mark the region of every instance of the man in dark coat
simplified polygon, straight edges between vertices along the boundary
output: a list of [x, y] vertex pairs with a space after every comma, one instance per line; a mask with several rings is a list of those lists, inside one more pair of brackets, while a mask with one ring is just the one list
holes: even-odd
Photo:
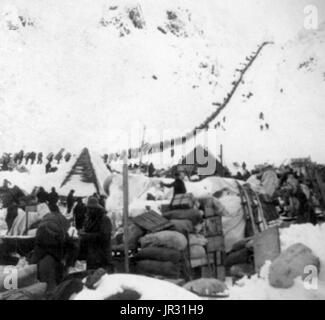
[[48, 199], [50, 210], [53, 211], [53, 208], [55, 212], [57, 209], [57, 203], [59, 199], [59, 196], [54, 187], [52, 187], [51, 191], [48, 196]]
[[150, 163], [148, 169], [148, 175], [149, 177], [153, 177], [155, 170], [153, 163]]
[[74, 194], [75, 190], [72, 189], [69, 193], [67, 197], [67, 213], [70, 213], [73, 207], [75, 201]]
[[40, 187], [39, 192], [37, 194], [38, 203], [47, 203], [48, 199], [49, 199], [49, 195], [48, 194], [44, 189], [43, 187]]
[[34, 151], [30, 153], [30, 157], [31, 163], [33, 166], [36, 159], [36, 154]]
[[43, 162], [43, 153], [41, 152], [39, 152], [37, 156], [37, 164], [42, 164]]
[[65, 154], [64, 158], [66, 162], [69, 162], [71, 158], [71, 153], [69, 152]]
[[48, 161], [45, 167], [45, 171], [46, 173], [50, 173], [51, 171], [51, 163], [52, 162]]
[[33, 254], [29, 263], [38, 265], [38, 279], [42, 282], [46, 282], [48, 286], [47, 290], [52, 291], [62, 280], [64, 274], [64, 270], [66, 266], [65, 263], [69, 256], [74, 255], [69, 252], [72, 241], [68, 234], [68, 230], [70, 225], [67, 219], [59, 212], [52, 212], [44, 216], [38, 227], [35, 240], [35, 245]]
[[162, 186], [169, 188], [173, 187], [174, 189], [173, 199], [177, 194], [185, 194], [186, 192], [186, 187], [184, 181], [184, 173], [182, 172], [177, 172], [175, 175], [175, 181], [169, 184], [161, 183]]
[[9, 232], [18, 214], [18, 207], [17, 203], [13, 202], [7, 209], [7, 214], [5, 219], [7, 226]]
[[111, 239], [112, 225], [110, 219], [106, 215], [105, 209], [99, 205], [98, 199], [94, 197], [90, 197], [88, 200], [87, 207], [88, 211], [86, 220], [84, 225], [84, 229], [79, 233], [81, 241], [81, 251], [84, 252], [87, 264], [87, 269], [90, 270], [101, 268], [108, 269], [111, 265]]
[[86, 216], [87, 211], [87, 207], [85, 205], [82, 200], [82, 198], [79, 198], [78, 197], [76, 206], [74, 208], [73, 213], [75, 222], [75, 226], [77, 230], [78, 230], [82, 229]]

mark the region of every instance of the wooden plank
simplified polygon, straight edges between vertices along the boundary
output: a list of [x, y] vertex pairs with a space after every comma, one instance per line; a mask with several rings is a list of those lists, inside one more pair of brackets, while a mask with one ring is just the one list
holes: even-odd
[[206, 218], [204, 221], [204, 228], [205, 236], [209, 237], [212, 236], [223, 235], [222, 220], [221, 216], [214, 216], [216, 217]]
[[253, 240], [255, 270], [258, 272], [263, 265], [264, 265], [267, 260], [273, 261], [280, 253], [280, 242], [279, 231], [278, 227], [272, 227], [256, 235]]
[[173, 225], [170, 221], [165, 218], [161, 216], [157, 213], [153, 211], [149, 211], [141, 215], [134, 218], [133, 217], [133, 222], [140, 227], [150, 232], [157, 232], [172, 227]]
[[225, 281], [226, 277], [226, 271], [224, 266], [222, 265], [220, 265], [216, 267], [216, 273], [217, 279], [221, 281]]
[[123, 168], [123, 215], [124, 235], [124, 244], [125, 272], [129, 274], [129, 261], [128, 234], [128, 214], [129, 206], [128, 175], [128, 169], [127, 158], [126, 156], [124, 161]]
[[211, 237], [207, 237], [208, 242], [207, 245], [207, 252], [209, 253], [218, 251], [222, 251], [225, 249], [224, 242], [224, 237], [222, 236], [215, 236]]

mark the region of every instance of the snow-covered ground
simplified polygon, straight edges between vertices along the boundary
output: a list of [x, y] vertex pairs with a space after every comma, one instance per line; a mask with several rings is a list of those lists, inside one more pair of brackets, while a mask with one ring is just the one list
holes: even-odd
[[268, 280], [268, 272], [270, 265], [268, 261], [260, 271], [260, 275], [255, 275], [250, 279], [244, 278], [239, 281], [238, 285], [233, 286], [229, 289], [230, 299], [259, 300], [296, 300], [294, 299], [301, 300], [307, 299], [314, 300], [316, 299], [325, 300], [325, 250], [324, 246], [325, 236], [325, 224], [315, 226], [308, 224], [302, 225], [293, 225], [289, 228], [281, 230], [280, 238], [281, 240], [281, 249], [283, 250], [296, 243], [301, 243], [309, 247], [315, 255], [319, 257], [321, 263], [321, 267], [318, 279], [317, 288], [312, 289], [299, 278], [296, 279], [294, 286], [288, 289], [278, 289], [270, 286]]
[[135, 290], [140, 296], [140, 300], [199, 300], [198, 296], [176, 285], [166, 281], [161, 280], [138, 275], [124, 274], [116, 274], [112, 275], [104, 275], [96, 285], [96, 290], [85, 289], [75, 296], [74, 300], [103, 300], [119, 293], [122, 293], [126, 290]]

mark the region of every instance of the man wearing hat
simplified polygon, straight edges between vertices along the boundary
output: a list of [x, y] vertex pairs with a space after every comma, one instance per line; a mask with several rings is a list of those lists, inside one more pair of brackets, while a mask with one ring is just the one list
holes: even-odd
[[186, 192], [186, 187], [184, 181], [184, 173], [183, 171], [179, 171], [175, 173], [175, 179], [173, 183], [168, 184], [161, 182], [161, 186], [164, 187], [171, 188], [173, 187], [174, 189], [173, 198], [178, 194], [185, 194]]
[[100, 268], [107, 268], [111, 266], [111, 237], [112, 225], [110, 219], [106, 215], [106, 211], [99, 203], [98, 199], [92, 196], [88, 198], [87, 207], [87, 216], [84, 224], [84, 228], [79, 233], [81, 241], [81, 250], [84, 252], [88, 270], [92, 270]]

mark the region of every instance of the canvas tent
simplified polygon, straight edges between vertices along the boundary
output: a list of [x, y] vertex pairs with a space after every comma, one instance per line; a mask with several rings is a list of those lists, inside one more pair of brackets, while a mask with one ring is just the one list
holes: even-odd
[[[184, 169], [185, 172], [190, 176], [194, 174], [203, 175], [214, 176], [212, 175], [223, 176], [224, 169], [222, 165], [212, 153], [209, 149], [202, 146], [203, 145], [198, 145], [191, 151], [179, 161], [178, 168]], [[205, 171], [209, 173], [207, 175], [201, 170], [208, 167], [208, 165], [211, 166], [211, 171]]]

